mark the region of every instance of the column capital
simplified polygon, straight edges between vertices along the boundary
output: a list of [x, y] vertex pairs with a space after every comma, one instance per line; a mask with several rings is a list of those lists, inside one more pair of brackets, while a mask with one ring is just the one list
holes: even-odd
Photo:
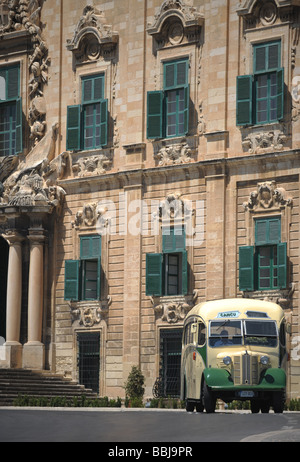
[[2, 236], [7, 242], [10, 246], [15, 245], [21, 245], [22, 243], [25, 239], [17, 230], [10, 230], [5, 233], [7, 234], [2, 234]]
[[29, 233], [27, 237], [31, 244], [43, 244], [46, 238], [45, 234], [43, 229], [30, 228], [29, 231]]

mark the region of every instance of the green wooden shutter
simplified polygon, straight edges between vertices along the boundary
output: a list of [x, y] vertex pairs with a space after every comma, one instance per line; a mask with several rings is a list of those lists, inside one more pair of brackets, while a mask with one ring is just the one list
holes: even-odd
[[264, 245], [268, 243], [268, 220], [257, 220], [255, 223], [255, 244], [258, 245]]
[[101, 129], [100, 142], [101, 146], [105, 146], [107, 145], [108, 133], [108, 101], [107, 99], [100, 101], [100, 131]]
[[186, 85], [184, 89], [184, 134], [187, 134], [189, 129], [189, 85]]
[[104, 75], [98, 75], [94, 76], [84, 77], [82, 80], [82, 104], [84, 104], [98, 101], [102, 99], [103, 99], [104, 83]]
[[67, 140], [66, 145], [68, 150], [72, 151], [80, 149], [80, 144], [81, 122], [81, 106], [79, 105], [67, 106]]
[[80, 258], [83, 259], [96, 259], [100, 258], [101, 254], [101, 236], [81, 236], [80, 241]]
[[8, 100], [17, 99], [19, 96], [20, 87], [19, 76], [19, 67], [13, 67], [7, 69], [7, 82], [6, 86], [7, 90], [7, 98]]
[[152, 254], [148, 253], [146, 256], [146, 295], [153, 296], [162, 296], [162, 264], [163, 258], [162, 254]]
[[153, 92], [148, 92], [147, 97], [147, 138], [150, 139], [162, 138], [163, 134], [163, 109], [164, 93], [161, 91], [151, 91]]
[[187, 252], [186, 250], [182, 252], [182, 295], [186, 295], [188, 292], [188, 267], [187, 256]]
[[182, 252], [186, 250], [186, 244], [185, 229], [181, 226], [179, 227], [163, 228], [162, 235], [162, 248], [164, 253], [177, 253]]
[[97, 282], [97, 299], [100, 300], [101, 294], [101, 257], [99, 257], [98, 260], [98, 265]]
[[236, 125], [248, 125], [252, 123], [252, 95], [253, 79], [252, 75], [247, 75], [243, 76], [237, 76], [237, 91], [236, 114]]
[[278, 285], [280, 289], [285, 289], [287, 286], [287, 246], [286, 242], [277, 245], [277, 250], [278, 270]]
[[16, 102], [16, 149], [15, 153], [18, 154], [22, 152], [23, 150], [23, 132], [22, 128], [23, 126], [22, 121], [23, 117], [22, 108], [22, 99], [18, 98]]
[[256, 220], [255, 225], [255, 245], [279, 244], [281, 237], [281, 222], [280, 218], [274, 218], [270, 219], [264, 219]]
[[283, 118], [284, 114], [284, 69], [282, 68], [278, 70], [276, 74], [277, 78], [277, 119], [280, 120]]
[[279, 244], [281, 239], [281, 222], [280, 218], [275, 218], [273, 219], [269, 219], [268, 222], [268, 243], [271, 244]]
[[254, 246], [245, 246], [239, 248], [239, 291], [253, 291], [254, 289]]
[[65, 283], [64, 296], [65, 300], [79, 300], [79, 277], [80, 261], [76, 260], [65, 260]]
[[188, 60], [184, 60], [186, 61], [183, 61], [176, 63], [176, 84], [178, 87], [187, 85], [188, 83]]
[[173, 63], [165, 63], [164, 66], [164, 89], [174, 88], [176, 84], [175, 78], [176, 68], [176, 63], [172, 62]]

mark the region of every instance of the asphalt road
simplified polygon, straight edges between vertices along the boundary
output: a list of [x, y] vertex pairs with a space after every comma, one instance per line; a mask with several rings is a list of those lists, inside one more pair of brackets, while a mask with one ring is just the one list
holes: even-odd
[[130, 443], [148, 442], [166, 443], [170, 446], [182, 443], [186, 446], [190, 442], [300, 442], [300, 412], [288, 412], [281, 414], [252, 414], [244, 411], [236, 412], [218, 412], [214, 414], [196, 413], [191, 414], [181, 410], [166, 410], [146, 409], [140, 410], [112, 409], [108, 410], [100, 409], [56, 409], [0, 408], [0, 442], [106, 442], [107, 451], [111, 448], [116, 451], [117, 443], [128, 445]]

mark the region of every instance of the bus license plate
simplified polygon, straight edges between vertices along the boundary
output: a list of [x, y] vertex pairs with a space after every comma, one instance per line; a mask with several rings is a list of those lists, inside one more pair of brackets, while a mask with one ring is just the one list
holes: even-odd
[[249, 398], [254, 397], [254, 391], [241, 391], [237, 394], [241, 397], [245, 398]]

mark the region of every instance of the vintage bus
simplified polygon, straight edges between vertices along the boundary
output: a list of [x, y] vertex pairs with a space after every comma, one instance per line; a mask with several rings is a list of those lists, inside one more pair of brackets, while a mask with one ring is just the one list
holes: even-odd
[[184, 323], [182, 342], [181, 371], [181, 399], [186, 400], [186, 411], [191, 412], [196, 408], [197, 413], [204, 410], [209, 414], [215, 411], [217, 398], [227, 403], [236, 400], [250, 400], [252, 413], [268, 412], [271, 406], [276, 413], [283, 412], [285, 399], [287, 354], [286, 349], [286, 326], [284, 313], [280, 306], [275, 303], [243, 298], [204, 302], [197, 305], [188, 313]]

